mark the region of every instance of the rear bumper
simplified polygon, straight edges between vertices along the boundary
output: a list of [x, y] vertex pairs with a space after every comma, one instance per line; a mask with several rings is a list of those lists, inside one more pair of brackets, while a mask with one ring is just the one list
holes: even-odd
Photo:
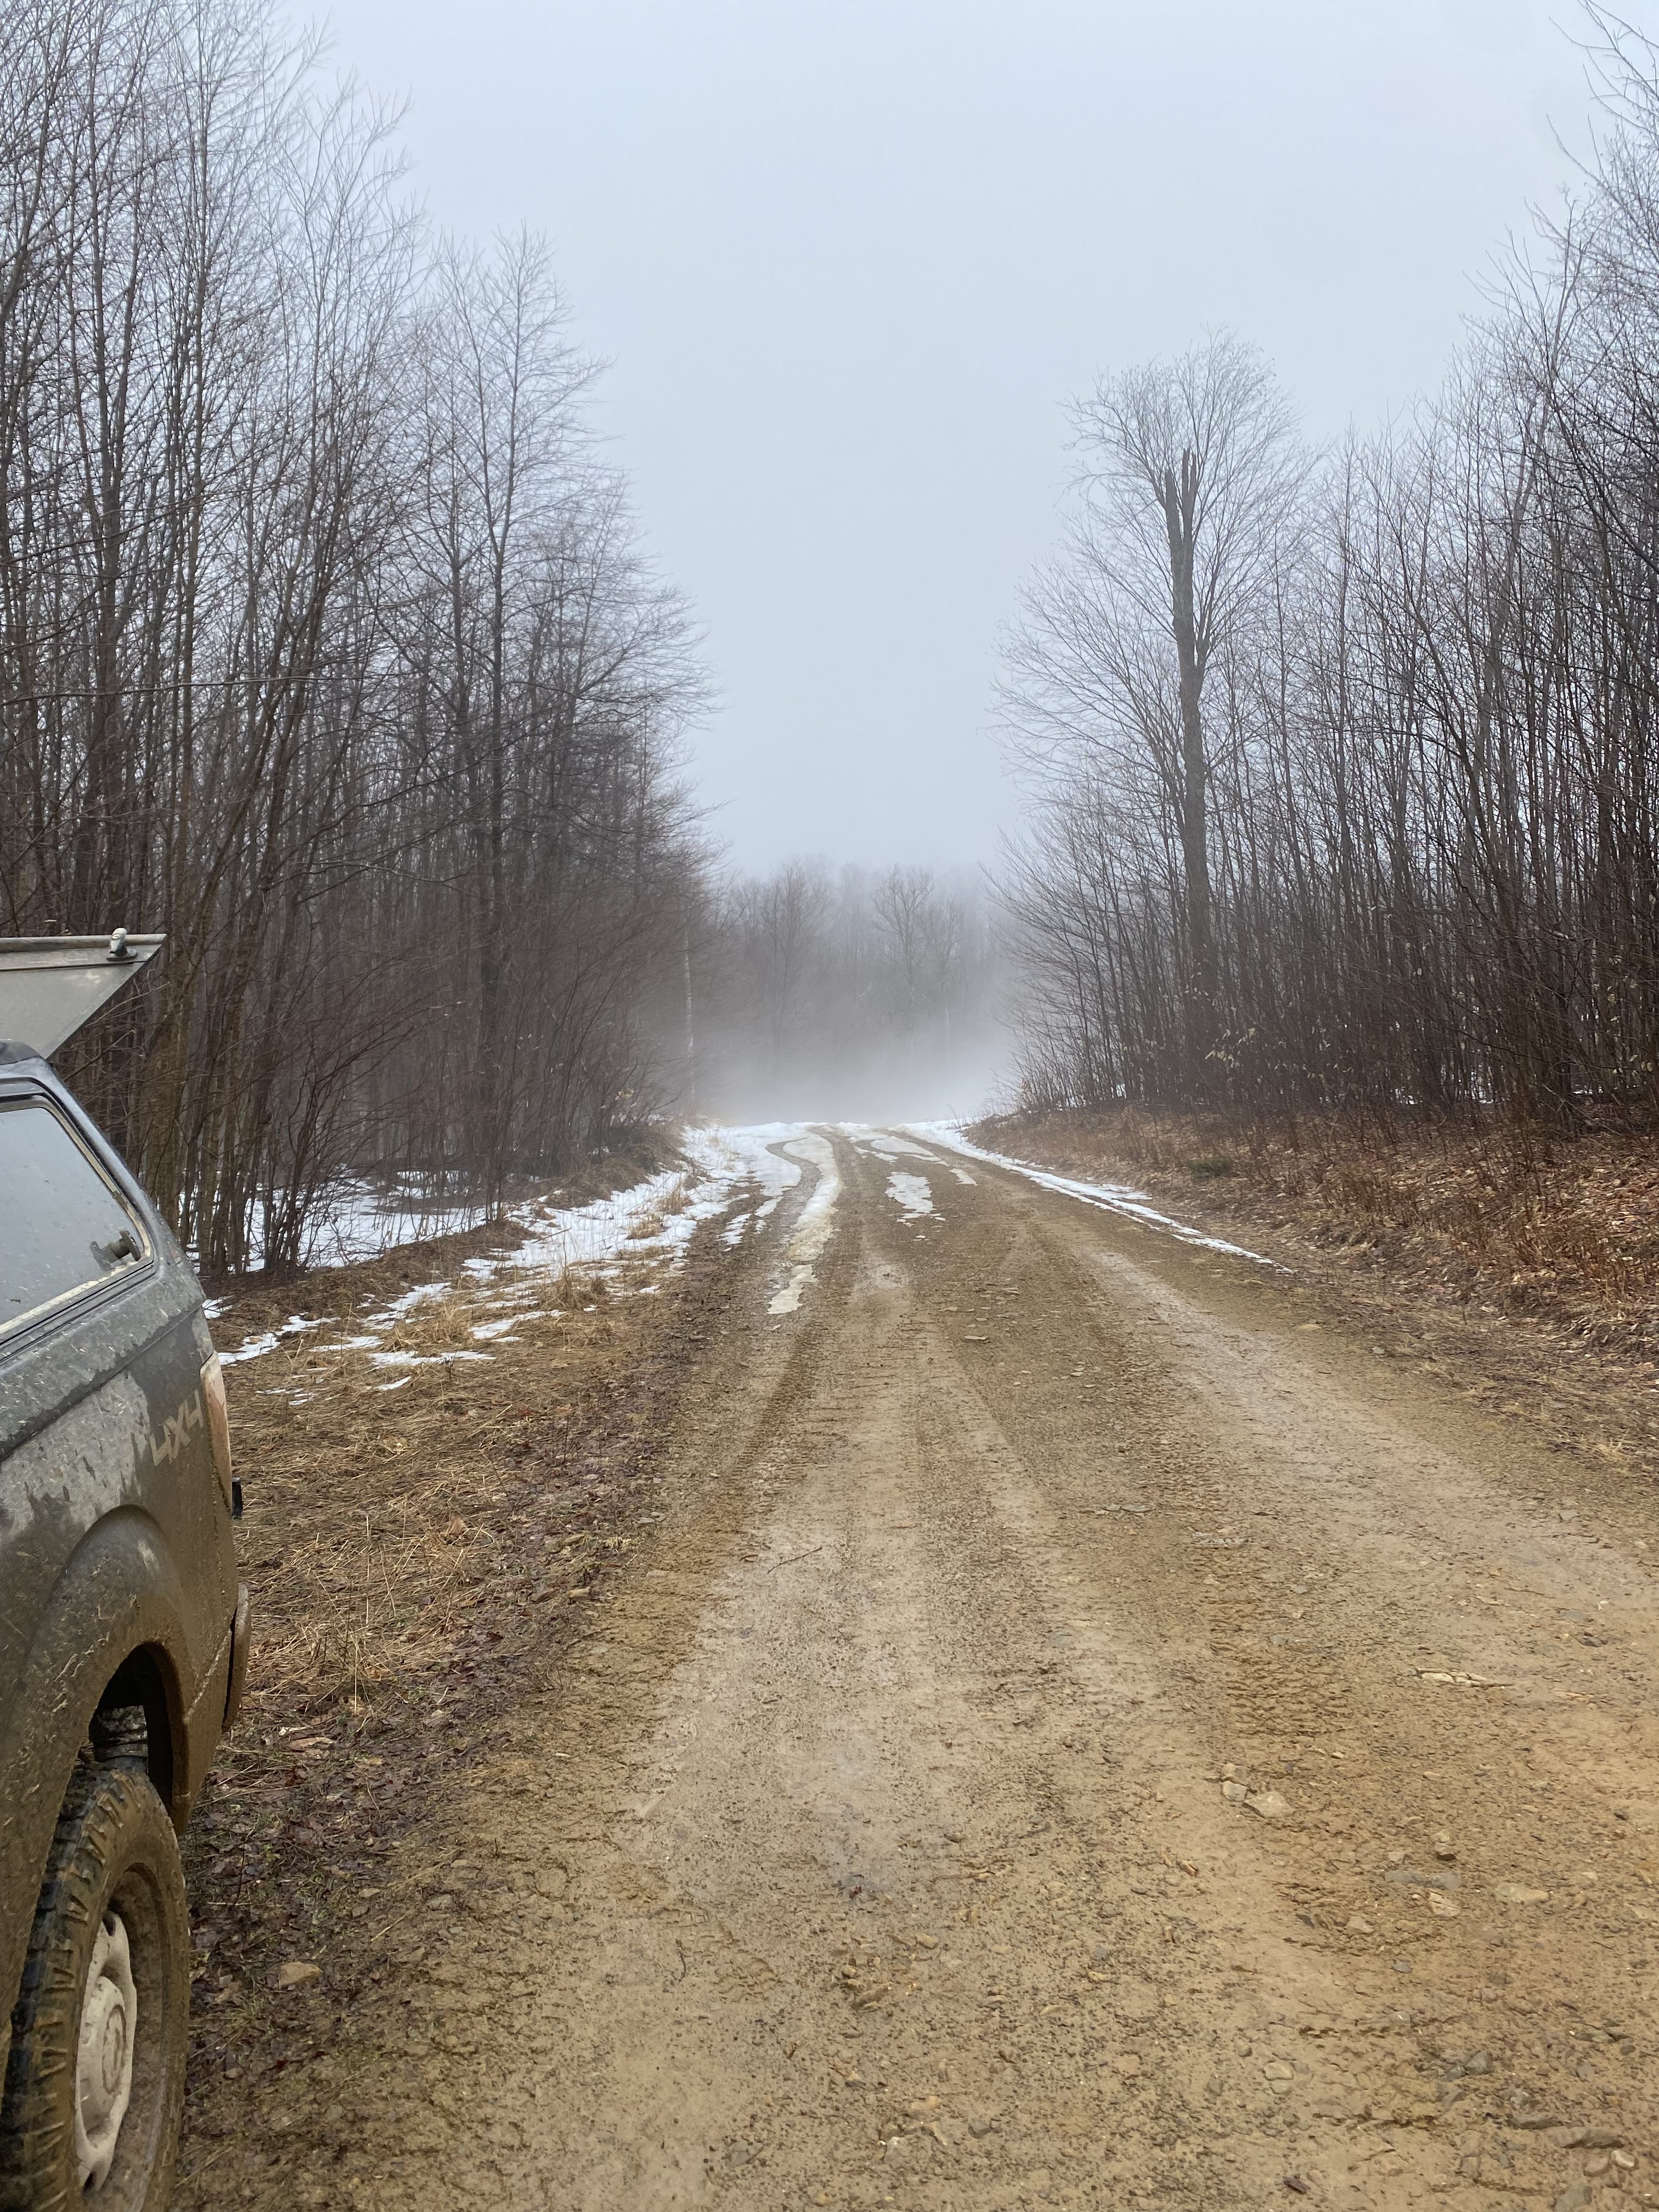
[[246, 1585], [239, 1583], [236, 1606], [231, 1631], [231, 1650], [222, 1726], [228, 1729], [236, 1721], [241, 1705], [246, 1680], [250, 1646], [250, 1599]]

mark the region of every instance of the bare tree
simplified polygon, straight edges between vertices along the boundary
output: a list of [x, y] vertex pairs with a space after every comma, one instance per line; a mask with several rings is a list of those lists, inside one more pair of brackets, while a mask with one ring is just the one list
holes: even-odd
[[896, 977], [907, 1029], [914, 1030], [919, 999], [934, 933], [934, 886], [931, 872], [923, 868], [895, 866], [876, 883], [872, 903]]
[[1180, 358], [1106, 377], [1073, 411], [1081, 493], [1066, 561], [1033, 586], [1013, 645], [1008, 719], [1028, 748], [1075, 763], [1079, 751], [1138, 747], [1149, 761], [1178, 835], [1182, 873], [1185, 941], [1182, 980], [1188, 1079], [1196, 1080], [1215, 1042], [1218, 984], [1208, 831], [1208, 794], [1212, 767], [1203, 700], [1212, 659], [1226, 648], [1267, 586], [1306, 470], [1289, 405], [1259, 355], [1225, 333]]

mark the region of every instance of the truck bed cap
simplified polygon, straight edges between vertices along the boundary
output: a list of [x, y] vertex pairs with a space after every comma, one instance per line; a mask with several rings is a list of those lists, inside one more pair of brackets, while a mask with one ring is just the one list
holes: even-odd
[[131, 936], [122, 928], [107, 937], [0, 938], [0, 1040], [10, 1040], [43, 1058], [48, 1057], [97, 1013], [160, 950], [165, 940], [161, 935]]

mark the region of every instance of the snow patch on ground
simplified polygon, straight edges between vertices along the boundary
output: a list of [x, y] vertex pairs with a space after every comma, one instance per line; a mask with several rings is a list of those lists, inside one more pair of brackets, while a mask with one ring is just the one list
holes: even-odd
[[261, 1356], [276, 1349], [280, 1340], [278, 1333], [267, 1332], [254, 1337], [246, 1338], [237, 1349], [222, 1352], [220, 1356], [222, 1366], [235, 1364]]
[[[408, 1365], [490, 1357], [483, 1352], [447, 1351], [423, 1356], [383, 1351], [386, 1334], [428, 1305], [465, 1293], [482, 1311], [512, 1308], [503, 1321], [483, 1320], [470, 1332], [478, 1340], [502, 1338], [518, 1322], [543, 1312], [546, 1290], [569, 1269], [609, 1275], [619, 1271], [628, 1255], [662, 1259], [678, 1265], [697, 1222], [725, 1209], [732, 1174], [742, 1163], [706, 1151], [693, 1162], [702, 1172], [691, 1186], [684, 1169], [667, 1170], [586, 1206], [561, 1207], [544, 1199], [513, 1209], [509, 1218], [526, 1232], [522, 1243], [510, 1253], [476, 1256], [464, 1262], [459, 1283], [448, 1279], [417, 1285], [362, 1316], [361, 1327], [370, 1333], [334, 1340], [319, 1347], [329, 1352], [368, 1351], [378, 1359]], [[275, 1352], [284, 1337], [325, 1324], [294, 1316], [278, 1330], [264, 1333], [221, 1357], [228, 1364]]]
[[393, 1349], [374, 1351], [370, 1353], [371, 1364], [381, 1367], [395, 1366], [412, 1369], [422, 1366], [445, 1365], [456, 1362], [491, 1362], [494, 1354], [466, 1349], [449, 1349], [433, 1354], [418, 1354], [407, 1350]]
[[[682, 1143], [685, 1163], [583, 1206], [561, 1206], [549, 1197], [514, 1207], [508, 1217], [525, 1234], [511, 1253], [477, 1255], [464, 1262], [459, 1278], [416, 1285], [362, 1315], [359, 1327], [372, 1333], [332, 1340], [321, 1347], [330, 1352], [368, 1351], [379, 1361], [408, 1366], [492, 1356], [483, 1351], [441, 1351], [429, 1354], [385, 1351], [385, 1340], [396, 1326], [428, 1304], [462, 1295], [478, 1313], [503, 1316], [470, 1327], [474, 1342], [514, 1342], [510, 1331], [521, 1321], [547, 1314], [546, 1291], [570, 1270], [615, 1279], [640, 1262], [678, 1267], [699, 1224], [726, 1212], [739, 1189], [759, 1200], [724, 1231], [727, 1243], [736, 1243], [751, 1218], [758, 1231], [802, 1175], [802, 1163], [773, 1148], [798, 1143], [825, 1148], [795, 1122], [734, 1127], [710, 1127], [688, 1130]], [[349, 1218], [357, 1225], [332, 1237], [330, 1264], [377, 1255], [411, 1234], [434, 1235], [475, 1224], [480, 1215], [453, 1210], [441, 1217], [376, 1200], [360, 1192], [362, 1202]], [[264, 1332], [221, 1356], [228, 1364], [269, 1354], [291, 1334], [326, 1324], [295, 1316], [279, 1328]], [[823, 1194], [819, 1192], [803, 1217], [802, 1228]]]
[[[409, 1182], [387, 1192], [354, 1177], [343, 1180], [322, 1198], [307, 1225], [303, 1261], [307, 1267], [334, 1267], [379, 1258], [399, 1245], [472, 1229], [489, 1217], [481, 1207], [428, 1202]], [[250, 1271], [263, 1265], [264, 1243], [262, 1219], [252, 1226], [247, 1262]]]
[[412, 1288], [376, 1310], [373, 1317], [378, 1322], [389, 1322], [402, 1317], [432, 1299], [449, 1296], [452, 1286], [446, 1282], [427, 1284]]
[[[320, 1320], [291, 1315], [279, 1329], [245, 1340], [240, 1348], [220, 1354], [221, 1365], [234, 1364], [259, 1356], [275, 1349], [283, 1338], [323, 1327], [325, 1323]], [[217, 1317], [214, 1309], [222, 1313], [228, 1304], [228, 1300], [216, 1300], [204, 1309], [209, 1318]]]
[[[522, 1243], [509, 1253], [471, 1256], [461, 1270], [471, 1285], [481, 1288], [507, 1278], [556, 1277], [572, 1267], [599, 1270], [617, 1261], [625, 1247], [642, 1251], [662, 1242], [672, 1217], [664, 1213], [683, 1181], [680, 1170], [664, 1170], [635, 1185], [580, 1206], [560, 1207], [545, 1200], [531, 1201], [511, 1211], [509, 1218], [526, 1232]], [[427, 1286], [428, 1295], [444, 1295], [452, 1285]]]
[[1127, 1186], [1097, 1185], [1066, 1177], [1013, 1158], [984, 1150], [966, 1139], [957, 1125], [933, 1122], [912, 1125], [932, 1142], [1021, 1175], [1042, 1187], [1135, 1220], [1193, 1245], [1276, 1269], [1280, 1264], [1230, 1242], [1206, 1235], [1153, 1207], [1145, 1194]]
[[[305, 1261], [309, 1267], [333, 1267], [378, 1258], [398, 1246], [476, 1228], [489, 1217], [479, 1206], [428, 1202], [409, 1178], [386, 1191], [355, 1178], [344, 1180], [321, 1201], [308, 1236]], [[799, 1167], [780, 1161], [765, 1149], [769, 1141], [796, 1134], [801, 1124], [773, 1124], [745, 1128], [702, 1127], [687, 1131], [683, 1147], [700, 1180], [691, 1202], [693, 1209], [714, 1197], [716, 1185], [721, 1200], [732, 1182], [751, 1174], [769, 1194], [780, 1194], [799, 1179]], [[681, 1178], [676, 1169], [586, 1207], [557, 1209], [535, 1203], [514, 1210], [512, 1217], [540, 1236], [550, 1218], [559, 1223], [553, 1242], [561, 1239], [571, 1255], [566, 1264], [594, 1264], [611, 1257], [614, 1223], [647, 1210]], [[683, 1227], [667, 1237], [670, 1244], [686, 1242], [701, 1214], [694, 1210]], [[248, 1258], [251, 1269], [263, 1263], [263, 1236], [256, 1231]]]

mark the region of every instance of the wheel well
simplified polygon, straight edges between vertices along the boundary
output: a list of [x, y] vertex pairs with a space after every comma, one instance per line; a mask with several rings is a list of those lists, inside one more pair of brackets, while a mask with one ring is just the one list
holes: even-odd
[[145, 1723], [144, 1762], [151, 1782], [165, 1806], [173, 1804], [174, 1766], [172, 1722], [167, 1677], [161, 1656], [149, 1647], [142, 1647], [127, 1656], [106, 1686], [95, 1708], [98, 1716], [106, 1716], [124, 1708], [142, 1707]]

